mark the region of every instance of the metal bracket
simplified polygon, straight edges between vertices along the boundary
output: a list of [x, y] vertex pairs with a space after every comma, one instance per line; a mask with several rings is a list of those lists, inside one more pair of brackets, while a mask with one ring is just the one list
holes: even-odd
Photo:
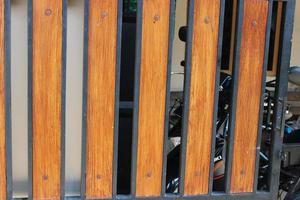
[[281, 161], [286, 161], [288, 157], [288, 153], [284, 151], [280, 151], [279, 153], [279, 157]]

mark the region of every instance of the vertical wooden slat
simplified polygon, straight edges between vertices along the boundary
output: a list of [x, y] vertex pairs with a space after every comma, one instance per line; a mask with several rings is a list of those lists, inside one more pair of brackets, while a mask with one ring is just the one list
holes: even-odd
[[230, 190], [232, 193], [247, 192], [253, 192], [255, 165], [256, 148], [259, 114], [261, 91], [264, 57], [265, 41], [268, 12], [268, 1], [264, 0], [244, 0], [244, 10], [242, 32], [242, 36], [240, 56], [240, 64], [239, 68], [237, 100], [235, 130], [233, 161], [232, 166], [231, 185]]
[[271, 75], [276, 75], [277, 68], [279, 60], [280, 45], [281, 27], [282, 22], [283, 8], [283, 2], [278, 2], [277, 12], [276, 21], [275, 35], [274, 44], [274, 52], [272, 70]]
[[86, 166], [86, 198], [108, 198], [112, 197], [113, 158], [114, 123], [115, 105], [116, 50], [117, 40], [117, 20], [118, 0], [91, 0], [89, 3], [89, 21], [88, 25], [89, 30], [88, 37], [88, 64], [87, 121], [87, 150], [86, 157], [87, 161]]
[[62, 83], [62, 11], [63, 0], [33, 0], [33, 17], [32, 32], [33, 30], [32, 47], [33, 51], [32, 56], [32, 123], [33, 158], [32, 162], [33, 166], [33, 199], [60, 199], [61, 181], [61, 114], [62, 108], [61, 103], [62, 97], [61, 93]]
[[170, 0], [144, 0], [143, 5], [142, 38], [142, 42], [140, 74], [140, 88], [139, 107], [138, 130], [137, 174], [136, 179], [136, 196], [159, 196], [161, 191], [163, 147], [165, 110], [166, 85], [167, 77], [169, 22], [169, 18]]
[[5, 52], [4, 35], [4, 4], [4, 0], [0, 0], [0, 199], [6, 199], [6, 143], [5, 145], [6, 138], [5, 125], [6, 121], [5, 110], [5, 55], [4, 50]]
[[238, 2], [237, 0], [233, 0], [232, 11], [232, 17], [231, 32], [231, 36], [230, 40], [231, 40], [230, 44], [230, 48], [229, 65], [229, 74], [232, 74], [233, 70], [234, 57], [235, 45], [236, 27], [237, 11], [237, 7]]
[[209, 172], [211, 152], [211, 146], [213, 119], [215, 82], [217, 66], [218, 40], [220, 9], [220, 0], [195, 0], [194, 11], [194, 21], [193, 44], [192, 51], [191, 74], [189, 112], [188, 124], [187, 141], [186, 164], [184, 186], [184, 194], [186, 195], [207, 194], [209, 187]]

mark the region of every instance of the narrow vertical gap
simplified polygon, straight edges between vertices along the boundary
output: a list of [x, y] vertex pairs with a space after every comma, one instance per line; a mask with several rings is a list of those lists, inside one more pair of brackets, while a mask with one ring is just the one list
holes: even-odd
[[182, 0], [176, 1], [175, 16], [175, 24], [172, 61], [171, 72], [170, 97], [170, 102], [168, 111], [169, 113], [169, 124], [168, 139], [165, 143], [167, 150], [167, 158], [166, 179], [165, 192], [169, 194], [175, 194], [179, 193], [180, 173], [180, 165], [181, 143], [182, 128], [183, 102], [184, 75], [185, 67], [185, 51], [187, 31], [187, 8], [188, 0]]
[[224, 24], [223, 29], [222, 44], [221, 67], [220, 77], [218, 89], [219, 94], [218, 103], [218, 110], [216, 123], [215, 144], [214, 164], [213, 171], [213, 192], [225, 192], [225, 181], [226, 155], [229, 126], [230, 112], [230, 102], [232, 95], [232, 68], [233, 60], [235, 31], [237, 11], [237, 0], [226, 0], [225, 3]]
[[[228, 120], [224, 126], [226, 134], [226, 139], [224, 140], [225, 144], [223, 148], [224, 152], [225, 163], [224, 170], [224, 183], [222, 186], [222, 190], [225, 190], [226, 194], [230, 192], [231, 178], [231, 173], [233, 154], [234, 131], [235, 121], [236, 101], [238, 80], [240, 56], [241, 40], [242, 35], [241, 32], [243, 21], [244, 1], [233, 0], [233, 9], [234, 11], [232, 16], [231, 39], [229, 65], [229, 73], [231, 77], [230, 81], [230, 85], [228, 89], [229, 93], [229, 101], [228, 108], [224, 107], [224, 108], [228, 114]], [[223, 104], [219, 102], [219, 106]], [[219, 95], [220, 97], [223, 95]]]
[[83, 45], [84, 43], [83, 38], [84, 6], [84, 1], [80, 0], [73, 0], [68, 2], [67, 21], [68, 19], [67, 28], [67, 53], [66, 57], [67, 61], [66, 72], [66, 119], [65, 142], [66, 140], [65, 153], [65, 173], [65, 192], [66, 196], [79, 196], [80, 194], [81, 157], [82, 150], [81, 146], [82, 114], [82, 104], [82, 77], [83, 69], [82, 65], [83, 61]]
[[117, 185], [117, 194], [125, 195], [129, 195], [130, 194], [130, 190], [131, 174], [130, 176], [131, 168], [131, 153], [130, 151], [132, 143], [131, 141], [132, 139], [132, 108], [128, 107], [129, 108], [122, 107], [121, 109], [120, 107], [119, 120], [119, 135], [118, 156], [118, 164]]
[[27, 53], [28, 49], [27, 44], [27, 1], [21, 0], [11, 1], [11, 81], [11, 89], [12, 127], [12, 154], [13, 160], [12, 164], [13, 184], [13, 197], [15, 198], [28, 196], [28, 156], [27, 152], [28, 147], [27, 138], [28, 138], [27, 131], [27, 93]]
[[131, 153], [132, 143], [132, 131], [133, 105], [134, 83], [135, 52], [136, 42], [136, 1], [128, 0], [124, 0], [123, 13], [122, 33], [121, 50], [121, 60], [120, 93], [119, 118], [118, 154], [117, 193], [119, 195], [129, 195], [131, 190], [131, 161], [132, 157]]

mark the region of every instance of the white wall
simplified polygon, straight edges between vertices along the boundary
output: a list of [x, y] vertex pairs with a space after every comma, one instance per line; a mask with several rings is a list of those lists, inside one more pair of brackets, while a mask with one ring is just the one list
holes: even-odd
[[[177, 0], [176, 3], [176, 13], [175, 24], [174, 41], [173, 48], [172, 67], [172, 71], [175, 72], [184, 72], [184, 68], [180, 65], [180, 63], [183, 59], [184, 61], [185, 43], [179, 40], [178, 33], [179, 29], [181, 26], [185, 26], [187, 23], [186, 17], [187, 5], [187, 0]], [[171, 78], [171, 90], [176, 91], [182, 91], [183, 89], [183, 75], [173, 75]]]
[[69, 0], [68, 8], [67, 39], [67, 60], [66, 93], [66, 158], [65, 156], [66, 168], [65, 172], [66, 180], [66, 192], [70, 195], [79, 194], [80, 188], [81, 162], [81, 143], [82, 99], [82, 87], [83, 55], [83, 40], [84, 8], [82, 0]]
[[294, 27], [293, 42], [292, 51], [291, 66], [300, 66], [300, 1], [296, 1], [296, 5], [295, 22]]
[[27, 190], [27, 184], [28, 166], [28, 162], [27, 158], [28, 153], [27, 142], [27, 76], [27, 10], [27, 1], [21, 0], [12, 0], [11, 21], [11, 57], [12, 55], [11, 64], [11, 68], [12, 80], [11, 84], [12, 92], [12, 152], [13, 160], [12, 158], [13, 170], [13, 177], [14, 195], [18, 196], [24, 194]]

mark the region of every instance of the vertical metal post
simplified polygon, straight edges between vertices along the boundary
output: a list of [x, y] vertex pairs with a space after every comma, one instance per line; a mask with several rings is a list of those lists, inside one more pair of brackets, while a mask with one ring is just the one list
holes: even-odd
[[262, 75], [261, 95], [260, 104], [259, 118], [258, 125], [257, 141], [256, 150], [255, 170], [254, 175], [254, 179], [253, 192], [255, 193], [257, 192], [258, 176], [259, 172], [260, 152], [261, 141], [262, 129], [263, 122], [264, 104], [265, 93], [266, 81], [267, 68], [269, 55], [270, 41], [271, 26], [272, 20], [273, 0], [269, 0], [268, 16], [267, 20], [267, 24], [265, 40], [264, 61]]
[[135, 61], [134, 82], [134, 92], [133, 113], [133, 120], [132, 141], [132, 150], [131, 171], [131, 195], [135, 197], [136, 191], [136, 183], [137, 161], [137, 149], [138, 129], [139, 107], [139, 101], [140, 79], [140, 74], [141, 56], [142, 34], [143, 9], [143, 0], [138, 0], [140, 1], [137, 1], [136, 32], [136, 46]]
[[184, 94], [183, 101], [184, 99], [183, 108], [182, 133], [181, 138], [181, 142], [180, 163], [180, 174], [179, 193], [184, 196], [184, 183], [185, 175], [186, 153], [187, 137], [188, 131], [188, 127], [189, 107], [190, 87], [191, 77], [191, 73], [192, 51], [193, 34], [194, 18], [194, 4], [195, 4], [194, 0], [189, 0], [188, 2], [187, 29], [187, 39], [186, 43], [185, 60], [186, 65], [185, 66], [184, 88]]
[[219, 27], [218, 46], [217, 65], [216, 72], [215, 85], [214, 104], [213, 123], [212, 128], [212, 132], [211, 153], [210, 169], [209, 176], [209, 194], [211, 194], [213, 189], [213, 178], [214, 158], [215, 153], [216, 133], [216, 126], [218, 111], [218, 106], [219, 94], [220, 88], [219, 90], [220, 73], [222, 57], [222, 52], [223, 36], [224, 26], [225, 6], [225, 0], [221, 0], [220, 8]]
[[225, 189], [226, 193], [230, 193], [231, 179], [232, 163], [233, 157], [233, 153], [234, 131], [235, 127], [236, 109], [237, 94], [238, 86], [239, 67], [240, 63], [240, 51], [241, 47], [242, 31], [243, 22], [244, 6], [244, 0], [239, 0], [237, 8], [238, 8], [237, 13], [238, 11], [237, 18], [237, 25], [235, 30], [236, 32], [234, 55], [233, 68], [232, 89], [232, 95], [230, 107], [229, 134], [229, 138], [227, 144], [226, 156], [225, 177]]
[[164, 196], [165, 194], [166, 181], [167, 165], [167, 151], [168, 143], [169, 123], [169, 119], [170, 99], [170, 85], [172, 62], [173, 43], [174, 37], [175, 17], [176, 7], [175, 0], [170, 0], [169, 23], [169, 35], [168, 54], [168, 58], [167, 75], [166, 90], [165, 111], [164, 139], [163, 156], [163, 163], [162, 178], [162, 182], [161, 195]]
[[63, 200], [65, 195], [65, 126], [66, 98], [66, 57], [67, 37], [67, 8], [68, 0], [63, 0], [62, 3], [62, 54], [62, 70], [62, 76], [61, 97], [62, 95], [61, 103], [62, 107], [61, 114], [61, 167], [60, 171], [61, 175], [61, 200]]
[[4, 29], [4, 45], [5, 45], [4, 49], [5, 59], [4, 73], [5, 97], [5, 124], [6, 142], [5, 140], [6, 148], [6, 193], [7, 199], [12, 199], [12, 154], [11, 131], [11, 7], [10, 0], [5, 0], [4, 4], [4, 22], [5, 20]]
[[276, 87], [275, 96], [275, 109], [273, 115], [272, 131], [271, 148], [271, 164], [270, 162], [271, 169], [271, 173], [269, 182], [270, 186], [270, 191], [273, 196], [274, 200], [277, 196], [280, 173], [280, 165], [281, 161], [280, 157], [280, 153], [282, 150], [282, 137], [284, 129], [285, 117], [285, 107], [287, 94], [288, 82], [288, 69], [290, 66], [291, 51], [292, 43], [293, 26], [294, 22], [295, 7], [296, 1], [294, 0], [289, 0], [285, 2], [284, 9], [284, 18], [282, 26], [283, 33], [282, 33], [280, 53], [279, 56], [279, 65], [277, 69]]
[[84, 200], [86, 197], [86, 145], [87, 131], [86, 133], [87, 127], [87, 102], [88, 82], [87, 83], [88, 75], [88, 45], [89, 25], [89, 0], [85, 0], [84, 3], [84, 42], [83, 63], [83, 88], [82, 115], [82, 148], [81, 169], [81, 199]]
[[115, 82], [115, 104], [114, 125], [114, 134], [113, 155], [114, 153], [113, 160], [113, 175], [112, 188], [113, 198], [116, 199], [117, 195], [117, 185], [118, 165], [118, 144], [119, 124], [119, 114], [120, 94], [120, 81], [121, 61], [121, 47], [122, 29], [123, 9], [123, 0], [118, 0], [118, 6], [117, 33], [116, 37], [117, 37], [116, 58]]
[[32, 142], [33, 144], [32, 137], [32, 106], [33, 108], [32, 101], [32, 93], [33, 95], [32, 88], [32, 55], [33, 57], [32, 50], [33, 50], [32, 45], [33, 29], [32, 31], [33, 26], [32, 22], [33, 18], [33, 7], [32, 9], [33, 4], [33, 0], [28, 0], [27, 10], [28, 18], [28, 200], [32, 200], [33, 196], [33, 179], [32, 174], [33, 176], [32, 165], [33, 159], [32, 155], [33, 151]]

